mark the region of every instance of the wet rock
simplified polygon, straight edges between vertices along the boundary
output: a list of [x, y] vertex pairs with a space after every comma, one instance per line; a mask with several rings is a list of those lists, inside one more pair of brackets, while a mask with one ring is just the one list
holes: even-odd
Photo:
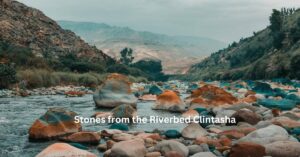
[[152, 85], [149, 89], [149, 94], [155, 95], [159, 95], [163, 93], [163, 89], [156, 85]]
[[206, 130], [202, 128], [199, 124], [195, 123], [192, 123], [190, 124], [186, 127], [183, 129], [181, 133], [184, 138], [189, 139], [195, 139], [200, 136], [204, 136], [208, 134], [207, 133]]
[[267, 154], [268, 155], [274, 157], [299, 157], [300, 155], [300, 144], [299, 142], [287, 141], [278, 141], [265, 145], [266, 150]]
[[43, 151], [36, 155], [38, 156], [35, 157], [51, 157], [55, 156], [72, 157], [96, 157], [96, 155], [87, 151], [80, 149], [77, 148], [65, 143], [57, 143], [53, 144], [44, 149]]
[[293, 109], [297, 105], [295, 101], [290, 100], [286, 99], [279, 100], [269, 99], [263, 99], [258, 101], [258, 104], [262, 105], [268, 108], [276, 108], [282, 110], [289, 110]]
[[143, 140], [127, 140], [129, 141], [125, 141], [119, 142], [113, 145], [113, 148], [112, 146], [110, 156], [113, 157], [142, 157], [146, 155], [146, 148], [145, 148]]
[[154, 149], [156, 151], [158, 151], [162, 153], [162, 155], [166, 155], [165, 154], [170, 151], [175, 151], [182, 155], [182, 156], [187, 157], [189, 152], [188, 148], [186, 146], [179, 142], [172, 140], [164, 140], [166, 141], [162, 141], [157, 144]]
[[250, 133], [246, 136], [238, 140], [240, 142], [251, 142], [263, 145], [277, 141], [284, 141], [289, 140], [289, 135], [287, 131], [281, 127], [279, 126], [274, 125], [270, 125], [268, 126], [254, 131]]
[[81, 124], [79, 123], [75, 123], [75, 119], [73, 118], [77, 115], [75, 112], [64, 110], [66, 109], [58, 108], [51, 108], [42, 116], [33, 123], [29, 130], [29, 139], [32, 140], [50, 140], [57, 137], [71, 133], [73, 133], [77, 132], [81, 130]]
[[74, 133], [65, 137], [60, 138], [61, 140], [69, 142], [85, 143], [88, 144], [98, 144], [101, 138], [98, 133], [92, 132], [76, 132], [78, 133]]
[[210, 152], [200, 152], [198, 153], [191, 156], [192, 157], [218, 157], [216, 155]]
[[177, 138], [181, 137], [181, 133], [176, 130], [168, 130], [163, 134], [168, 138]]
[[228, 131], [224, 131], [218, 134], [220, 135], [224, 135], [228, 137], [228, 138], [235, 139], [239, 139], [245, 136], [245, 134], [239, 131], [235, 130], [226, 130]]
[[128, 131], [129, 129], [127, 125], [125, 124], [119, 123], [115, 123], [113, 124], [108, 128], [111, 129], [115, 129], [123, 131]]
[[132, 118], [136, 116], [136, 109], [134, 108], [130, 105], [127, 105], [123, 104], [121, 105], [120, 105], [116, 107], [112, 110], [112, 116], [116, 118], [130, 118], [128, 119], [132, 120]]
[[98, 150], [102, 152], [106, 151], [107, 150], [107, 146], [105, 142], [104, 144], [99, 144], [97, 147]]
[[180, 98], [175, 92], [170, 90], [167, 90], [157, 97], [157, 99], [156, 103], [152, 108], [152, 109], [165, 110], [171, 111], [173, 112], [177, 112], [184, 111], [186, 106], [184, 103]]
[[262, 157], [266, 156], [266, 151], [264, 146], [255, 143], [247, 142], [243, 142], [241, 143], [240, 143], [233, 145], [230, 151], [229, 156], [230, 157], [245, 157], [243, 156], [252, 157]]
[[129, 79], [125, 76], [120, 74], [110, 74], [101, 86], [95, 93], [93, 96], [94, 102], [95, 100], [96, 107], [102, 107], [113, 108], [120, 105], [124, 104], [131, 105], [136, 108], [137, 99], [135, 97], [131, 92]]
[[231, 118], [235, 118], [237, 123], [240, 122], [246, 122], [253, 125], [257, 124], [261, 119], [261, 117], [255, 113], [249, 110], [245, 109], [240, 109], [242, 110], [239, 110], [232, 115]]

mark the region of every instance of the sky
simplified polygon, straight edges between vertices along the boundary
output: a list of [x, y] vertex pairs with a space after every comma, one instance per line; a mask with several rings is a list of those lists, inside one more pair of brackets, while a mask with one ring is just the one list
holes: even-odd
[[228, 43], [238, 40], [243, 37], [251, 36], [254, 31], [258, 31], [264, 29], [269, 23], [269, 17], [273, 8], [279, 9], [283, 7], [291, 7], [300, 8], [300, 0], [19, 0], [20, 2], [43, 11], [46, 15], [55, 20], [65, 20], [104, 23], [115, 26], [129, 27], [136, 30], [172, 35], [181, 35], [207, 37], [219, 40]]

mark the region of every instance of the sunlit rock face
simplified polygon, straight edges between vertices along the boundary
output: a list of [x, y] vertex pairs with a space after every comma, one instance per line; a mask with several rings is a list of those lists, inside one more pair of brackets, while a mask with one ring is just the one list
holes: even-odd
[[158, 96], [157, 95], [157, 100], [155, 104], [152, 108], [154, 109], [161, 110], [166, 110], [174, 112], [179, 112], [184, 111], [186, 106], [185, 104], [180, 98], [177, 94], [176, 92], [170, 90], [166, 90], [161, 94]]
[[131, 105], [136, 108], [137, 99], [135, 97], [132, 93], [130, 87], [131, 84], [126, 76], [119, 74], [112, 74], [107, 77], [107, 78], [97, 91], [94, 93], [93, 98], [97, 107], [102, 107], [113, 108], [122, 104], [126, 104]]

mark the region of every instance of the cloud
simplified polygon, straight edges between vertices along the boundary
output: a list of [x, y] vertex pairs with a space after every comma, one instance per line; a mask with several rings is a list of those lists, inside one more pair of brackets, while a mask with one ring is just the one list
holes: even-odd
[[268, 18], [273, 8], [290, 7], [300, 7], [300, 0], [83, 0], [21, 0], [19, 1], [41, 10], [50, 17], [56, 20], [65, 20], [84, 21], [103, 22], [111, 25], [124, 26], [128, 26], [134, 29], [143, 30], [174, 35], [184, 35], [205, 36], [221, 40], [229, 43], [234, 40], [238, 40], [242, 37], [251, 35], [253, 31], [257, 31], [265, 28], [268, 24]]

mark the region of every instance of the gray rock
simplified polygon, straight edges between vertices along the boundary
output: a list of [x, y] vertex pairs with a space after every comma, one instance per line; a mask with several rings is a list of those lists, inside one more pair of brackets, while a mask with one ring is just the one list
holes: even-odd
[[191, 145], [186, 147], [189, 149], [189, 155], [193, 155], [200, 152], [204, 152], [203, 148], [199, 145]]
[[195, 154], [190, 157], [217, 157], [217, 156], [210, 152], [201, 152], [196, 154]]
[[163, 155], [167, 152], [171, 151], [175, 151], [181, 154], [185, 157], [187, 157], [189, 153], [189, 149], [184, 145], [183, 144], [173, 140], [166, 140], [159, 142], [155, 147], [154, 151], [158, 151], [162, 153]]

